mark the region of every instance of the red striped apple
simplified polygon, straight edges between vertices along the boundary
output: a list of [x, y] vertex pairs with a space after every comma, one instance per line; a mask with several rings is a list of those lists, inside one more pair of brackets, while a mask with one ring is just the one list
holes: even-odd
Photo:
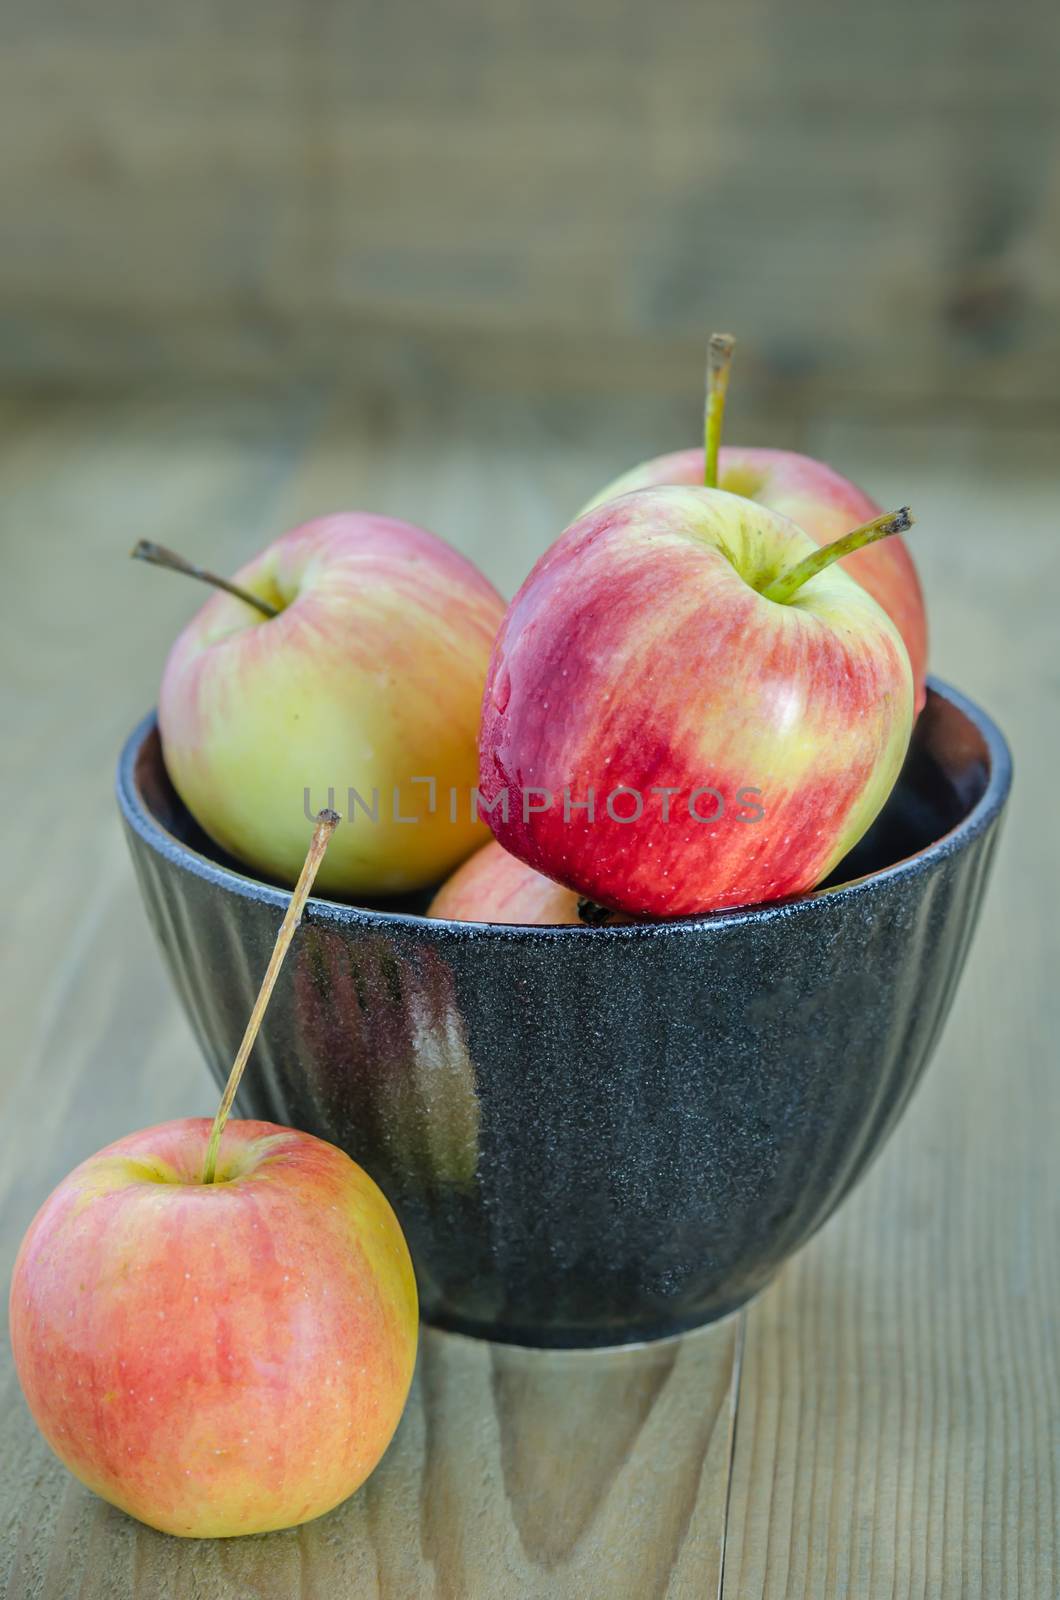
[[[820, 461], [783, 449], [720, 447], [717, 487], [745, 496], [792, 519], [822, 547], [880, 514], [884, 509], [857, 486]], [[923, 708], [926, 693], [927, 625], [923, 596], [913, 557], [899, 535], [856, 551], [843, 560], [842, 567], [866, 589], [894, 621], [906, 645], [914, 675], [916, 712]], [[706, 452], [702, 446], [655, 457], [623, 474], [592, 499], [581, 514], [621, 494], [660, 485], [704, 485]]]
[[502, 599], [475, 566], [432, 534], [409, 524], [361, 512], [323, 517], [282, 536], [236, 575], [251, 604], [231, 593], [213, 594], [172, 646], [158, 702], [165, 767], [184, 803], [212, 839], [258, 872], [290, 884], [303, 860], [311, 812], [326, 802], [345, 814], [321, 870], [321, 887], [345, 896], [392, 894], [436, 882], [488, 835], [462, 805], [455, 821], [435, 798], [453, 786], [466, 793], [475, 782], [479, 710], [490, 649], [504, 609]]
[[508, 609], [490, 662], [480, 741], [480, 788], [492, 830], [502, 845], [532, 868], [604, 906], [636, 914], [681, 915], [792, 895], [819, 884], [870, 825], [894, 785], [909, 741], [914, 688], [907, 651], [893, 622], [861, 586], [833, 564], [853, 546], [909, 526], [907, 512], [881, 519], [823, 551], [792, 521], [752, 500], [717, 490], [667, 487], [623, 495], [580, 518], [539, 561]]
[[[583, 508], [583, 512], [623, 493], [668, 484], [721, 488], [756, 501], [789, 517], [824, 548], [882, 513], [882, 508], [854, 485], [820, 462], [784, 450], [723, 448], [720, 443], [735, 341], [731, 334], [715, 333], [708, 340], [703, 447], [685, 450], [644, 462], [614, 481]], [[895, 623], [906, 645], [913, 673], [915, 715], [922, 709], [926, 696], [927, 626], [923, 598], [913, 560], [899, 537], [890, 537], [885, 544], [872, 543], [856, 548], [843, 558], [844, 569], [873, 596]]]
[[262, 1122], [230, 1121], [214, 1183], [201, 1179], [211, 1122], [193, 1118], [138, 1132], [113, 1144], [77, 1167], [48, 1198], [26, 1235], [16, 1263], [9, 1300], [15, 1363], [30, 1410], [48, 1442], [70, 1470], [104, 1499], [163, 1532], [193, 1537], [229, 1536], [287, 1527], [320, 1515], [351, 1494], [378, 1463], [400, 1418], [412, 1377], [417, 1343], [417, 1298], [409, 1254], [393, 1212], [374, 1182], [341, 1151], [309, 1135]]

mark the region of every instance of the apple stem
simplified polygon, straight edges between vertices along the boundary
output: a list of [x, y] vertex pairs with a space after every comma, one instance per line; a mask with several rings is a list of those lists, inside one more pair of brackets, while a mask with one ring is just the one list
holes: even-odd
[[258, 994], [230, 1073], [211, 1129], [203, 1167], [202, 1182], [207, 1185], [215, 1181], [217, 1159], [222, 1134], [281, 967], [302, 917], [315, 878], [332, 834], [341, 819], [335, 811], [326, 809], [318, 814], [310, 846], [282, 923]]
[[914, 523], [909, 507], [903, 507], [894, 512], [885, 513], [825, 546], [818, 548], [794, 566], [782, 572], [760, 592], [765, 598], [785, 604], [810, 579], [833, 563], [881, 539], [907, 531]]
[[226, 592], [258, 610], [269, 618], [276, 618], [281, 612], [266, 600], [191, 562], [165, 546], [146, 540], [140, 540], [130, 553], [132, 557], [197, 579]]
[[708, 342], [704, 420], [705, 459], [704, 464], [704, 486], [715, 489], [718, 485], [718, 456], [735, 339], [730, 333], [713, 333]]

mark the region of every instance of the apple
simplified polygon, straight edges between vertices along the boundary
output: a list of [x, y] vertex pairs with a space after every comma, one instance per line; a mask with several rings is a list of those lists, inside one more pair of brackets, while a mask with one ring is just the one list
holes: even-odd
[[547, 878], [504, 849], [495, 839], [481, 847], [450, 876], [437, 892], [427, 910], [428, 917], [456, 921], [534, 925], [584, 924], [586, 918], [579, 914], [579, 893]]
[[[322, 803], [340, 808], [345, 818], [322, 867], [321, 888], [348, 897], [388, 895], [434, 884], [489, 834], [461, 805], [454, 821], [441, 798], [453, 787], [465, 794], [474, 785], [479, 711], [489, 654], [505, 605], [475, 566], [431, 533], [403, 522], [365, 513], [343, 513], [311, 521], [279, 538], [239, 572], [230, 592], [213, 595], [178, 637], [166, 663], [159, 700], [159, 723], [166, 768], [188, 809], [216, 844], [261, 874], [292, 883], [304, 854], [308, 820]], [[167, 564], [202, 573], [164, 552]]]
[[382, 1456], [401, 1416], [414, 1368], [418, 1330], [415, 1280], [402, 1232], [380, 1189], [347, 1155], [319, 1138], [259, 1121], [231, 1121], [213, 1183], [202, 1182], [210, 1120], [173, 1121], [120, 1139], [76, 1168], [48, 1198], [31, 1225], [16, 1260], [10, 1296], [10, 1324], [16, 1367], [30, 1409], [46, 1440], [70, 1470], [100, 1496], [158, 1530], [187, 1537], [219, 1537], [284, 1528], [322, 1514], [355, 1491]]
[[[774, 449], [722, 447], [720, 443], [735, 339], [728, 333], [713, 333], [708, 341], [703, 446], [656, 457], [626, 472], [594, 497], [579, 515], [616, 496], [646, 488], [673, 484], [723, 489], [750, 498], [792, 519], [822, 547], [880, 515], [884, 509], [848, 480], [823, 463], [792, 452]], [[899, 537], [891, 537], [885, 544], [871, 543], [845, 556], [844, 568], [873, 596], [895, 623], [906, 645], [914, 676], [916, 715], [926, 700], [927, 626], [923, 596], [912, 556]]]
[[383, 1455], [401, 1414], [413, 1374], [418, 1332], [418, 1297], [409, 1252], [395, 1215], [376, 1184], [341, 1150], [308, 1134], [258, 1121], [228, 1122], [234, 1098], [282, 965], [340, 818], [326, 808], [320, 814], [215, 1117], [171, 1122], [127, 1136], [85, 1161], [54, 1190], [29, 1227], [16, 1260], [8, 1306], [15, 1365], [30, 1409], [48, 1443], [74, 1474], [101, 1496], [160, 1531], [190, 1537], [223, 1537], [285, 1528], [323, 1514], [358, 1488]]
[[[803, 455], [780, 449], [721, 446], [719, 453], [718, 487], [753, 500], [792, 519], [820, 545], [825, 545], [880, 514], [883, 508], [859, 488], [824, 463]], [[905, 643], [914, 673], [916, 712], [922, 709], [926, 696], [927, 626], [923, 594], [912, 556], [900, 536], [858, 550], [844, 559], [842, 567], [866, 589], [894, 621]], [[581, 514], [624, 493], [662, 485], [704, 486], [705, 448], [695, 447], [656, 457], [621, 475], [590, 501]]]
[[499, 843], [531, 867], [604, 906], [636, 914], [683, 915], [797, 894], [818, 885], [868, 828], [893, 786], [907, 748], [913, 718], [913, 680], [907, 651], [893, 622], [870, 595], [834, 563], [853, 548], [909, 526], [907, 511], [881, 518], [823, 550], [791, 520], [755, 501], [720, 490], [662, 487], [612, 499], [576, 521], [540, 560], [510, 605], [494, 647], [483, 706], [479, 780], [484, 812]]

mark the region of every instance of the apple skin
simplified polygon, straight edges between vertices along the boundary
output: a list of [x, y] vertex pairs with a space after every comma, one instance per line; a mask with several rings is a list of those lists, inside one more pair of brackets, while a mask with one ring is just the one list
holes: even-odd
[[188, 1118], [132, 1134], [83, 1162], [50, 1195], [26, 1233], [16, 1262], [10, 1296], [11, 1335], [17, 1371], [31, 1412], [48, 1443], [73, 1474], [103, 1498], [156, 1529], [188, 1537], [221, 1537], [284, 1528], [320, 1515], [353, 1493], [380, 1460], [402, 1413], [414, 1369], [418, 1330], [416, 1284], [403, 1234], [381, 1190], [342, 1151], [312, 1136], [263, 1122], [229, 1121], [223, 1135], [216, 1184], [199, 1181], [211, 1122]]
[[[212, 840], [252, 869], [287, 884], [294, 883], [303, 862], [315, 812], [332, 799], [342, 818], [318, 875], [321, 890], [349, 897], [386, 895], [428, 886], [470, 853], [489, 833], [470, 819], [465, 797], [475, 780], [479, 709], [489, 654], [505, 603], [475, 566], [425, 529], [365, 512], [319, 518], [282, 536], [237, 574], [236, 583], [284, 609], [271, 620], [225, 592], [214, 593], [179, 636], [166, 663], [159, 699], [159, 723], [166, 768], [181, 798]], [[347, 801], [350, 786], [371, 806], [373, 788], [379, 792], [377, 822]], [[450, 821], [445, 795], [452, 784], [460, 790], [458, 822]], [[438, 800], [431, 814], [429, 790], [414, 778], [435, 778]], [[416, 822], [395, 822], [393, 787], [399, 786], [398, 814]]]
[[[822, 546], [879, 515], [884, 508], [826, 464], [794, 452], [765, 448], [722, 446], [719, 452], [719, 487], [752, 499], [790, 518]], [[895, 536], [847, 556], [840, 565], [868, 591], [894, 621], [907, 647], [914, 675], [916, 715], [925, 705], [928, 640], [926, 612], [921, 586], [913, 558], [900, 536]], [[705, 452], [702, 446], [663, 455], [645, 462], [621, 475], [584, 507], [580, 515], [606, 501], [635, 490], [669, 484], [703, 486]]]
[[481, 847], [450, 876], [438, 891], [428, 907], [427, 916], [445, 920], [524, 925], [584, 925], [578, 913], [579, 894], [547, 878], [508, 852], [494, 839]]
[[[808, 582], [786, 605], [769, 600], [756, 590], [816, 549], [814, 541], [791, 521], [753, 501], [718, 490], [665, 487], [622, 495], [582, 517], [545, 553], [512, 602], [494, 648], [483, 706], [479, 783], [494, 834], [504, 847], [536, 870], [605, 906], [635, 914], [684, 915], [793, 895], [815, 887], [860, 838], [882, 806], [901, 768], [912, 725], [913, 689], [908, 654], [894, 624], [862, 587], [833, 565]], [[604, 805], [619, 784], [642, 792], [640, 819], [617, 822]], [[715, 823], [716, 801], [695, 801], [703, 823], [689, 815], [694, 788], [715, 786], [726, 809]], [[566, 785], [576, 803], [596, 791], [597, 816], [574, 810], [566, 821], [561, 798]], [[677, 788], [666, 823], [652, 785]], [[632, 816], [636, 803], [626, 796], [614, 809]], [[498, 802], [503, 789], [510, 795], [507, 821]], [[555, 802], [547, 806], [535, 788], [550, 790]], [[760, 791], [748, 804], [739, 800], [747, 788]]]

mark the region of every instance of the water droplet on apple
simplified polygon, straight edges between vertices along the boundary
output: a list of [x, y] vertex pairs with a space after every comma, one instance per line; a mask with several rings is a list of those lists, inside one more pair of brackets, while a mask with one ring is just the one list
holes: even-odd
[[501, 667], [494, 680], [492, 691], [493, 702], [498, 712], [503, 714], [509, 702], [511, 693], [511, 674], [506, 664]]

